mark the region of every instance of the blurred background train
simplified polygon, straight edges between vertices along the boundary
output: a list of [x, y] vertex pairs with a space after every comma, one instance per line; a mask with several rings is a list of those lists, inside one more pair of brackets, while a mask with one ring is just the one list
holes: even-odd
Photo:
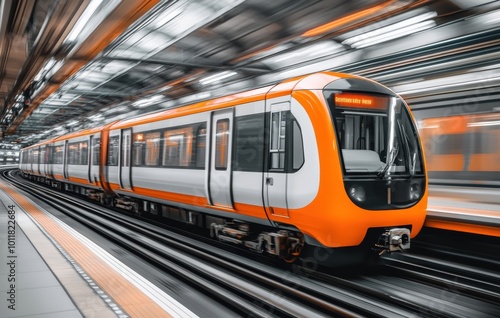
[[426, 118], [419, 121], [419, 127], [425, 150], [428, 173], [433, 184], [477, 186], [500, 186], [500, 115], [498, 111], [471, 114], [465, 114]]
[[172, 219], [206, 228], [214, 238], [278, 256], [288, 262], [318, 253], [313, 247], [325, 248], [330, 251], [375, 250], [381, 253], [408, 249], [412, 238], [421, 230], [426, 216], [427, 200], [427, 177], [417, 128], [409, 108], [402, 98], [384, 86], [368, 79], [344, 74], [324, 72], [299, 77], [283, 81], [279, 84], [116, 122], [100, 127], [72, 133], [30, 146], [21, 151], [20, 168], [24, 175], [53, 187], [85, 195], [106, 204], [125, 209], [134, 213]]

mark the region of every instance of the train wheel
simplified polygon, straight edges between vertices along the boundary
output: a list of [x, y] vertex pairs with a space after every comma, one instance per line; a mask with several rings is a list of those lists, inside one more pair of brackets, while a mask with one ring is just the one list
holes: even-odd
[[291, 263], [289, 264], [296, 262], [300, 255], [302, 250], [302, 245], [300, 244], [293, 244], [295, 245], [290, 245], [287, 251], [286, 255], [285, 255], [281, 258], [287, 263]]
[[291, 264], [295, 262], [296, 262], [297, 259], [298, 258], [291, 255], [288, 255], [281, 258], [287, 263]]

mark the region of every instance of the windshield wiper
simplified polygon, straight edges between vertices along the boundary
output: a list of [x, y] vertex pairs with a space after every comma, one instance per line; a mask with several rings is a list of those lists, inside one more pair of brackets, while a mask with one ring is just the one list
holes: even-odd
[[391, 150], [388, 155], [388, 159], [389, 159], [386, 165], [382, 171], [378, 173], [377, 177], [380, 179], [382, 179], [387, 176], [387, 173], [389, 169], [393, 164], [397, 156], [398, 152], [398, 147], [396, 146], [394, 146]]
[[405, 128], [401, 123], [400, 126], [402, 133], [404, 137], [404, 141], [408, 155], [410, 172], [410, 176], [412, 177], [415, 175], [416, 159], [416, 151], [413, 152], [413, 157], [410, 151], [410, 139]]

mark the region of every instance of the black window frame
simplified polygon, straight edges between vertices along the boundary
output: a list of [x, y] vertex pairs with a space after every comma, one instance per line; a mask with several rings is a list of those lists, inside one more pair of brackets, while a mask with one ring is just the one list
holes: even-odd
[[[265, 162], [266, 172], [279, 173], [294, 173], [300, 170], [304, 166], [307, 159], [304, 147], [304, 140], [301, 127], [299, 122], [289, 109], [285, 111], [278, 111], [286, 114], [285, 129], [285, 147], [282, 153], [284, 154], [284, 164], [283, 168], [271, 168], [272, 158], [271, 146], [272, 122], [272, 113], [268, 112], [266, 119], [267, 125], [265, 141], [266, 141], [266, 150], [267, 154]], [[303, 159], [301, 165], [295, 169], [294, 165], [294, 147], [296, 147], [294, 133], [294, 124], [296, 124], [300, 133], [301, 140], [302, 154]]]
[[[264, 172], [265, 162], [265, 142], [266, 138], [265, 129], [265, 113], [257, 113], [248, 115], [240, 116], [234, 118], [234, 129], [232, 162], [233, 161], [232, 167], [233, 171], [260, 172]], [[257, 122], [258, 124], [251, 127], [247, 127], [253, 122]], [[247, 155], [251, 156], [249, 161]]]

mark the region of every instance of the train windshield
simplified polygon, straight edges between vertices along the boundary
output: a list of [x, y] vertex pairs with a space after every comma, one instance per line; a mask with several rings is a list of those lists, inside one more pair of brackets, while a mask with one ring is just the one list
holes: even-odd
[[416, 130], [407, 108], [400, 98], [384, 95], [374, 95], [363, 93], [341, 92], [343, 93], [333, 93], [329, 99], [338, 140], [342, 154], [344, 171], [345, 175], [376, 175], [379, 179], [389, 178], [393, 175], [415, 175], [423, 172], [421, 153]]

